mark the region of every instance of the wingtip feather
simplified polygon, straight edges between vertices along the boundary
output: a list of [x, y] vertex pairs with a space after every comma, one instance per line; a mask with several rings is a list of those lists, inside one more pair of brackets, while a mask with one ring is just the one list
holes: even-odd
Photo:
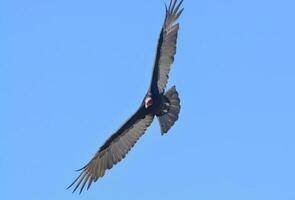
[[171, 9], [172, 1], [174, 0], [170, 0], [170, 1], [168, 9], [169, 11]]
[[171, 0], [173, 1], [173, 5], [172, 6], [171, 11], [173, 11], [176, 5], [177, 1], [178, 0]]

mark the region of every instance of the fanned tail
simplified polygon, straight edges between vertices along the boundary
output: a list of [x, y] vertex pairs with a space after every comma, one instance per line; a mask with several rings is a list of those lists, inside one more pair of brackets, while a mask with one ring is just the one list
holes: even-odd
[[180, 105], [180, 100], [175, 86], [174, 86], [168, 90], [164, 95], [166, 96], [168, 100], [167, 112], [164, 114], [160, 116], [158, 116], [159, 124], [160, 122], [161, 133], [162, 135], [168, 132], [168, 131], [174, 124], [177, 121], [179, 114], [181, 106]]

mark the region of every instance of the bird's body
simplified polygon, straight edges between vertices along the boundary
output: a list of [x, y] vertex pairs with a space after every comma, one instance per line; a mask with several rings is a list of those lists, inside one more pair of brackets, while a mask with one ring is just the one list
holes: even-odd
[[170, 0], [170, 4], [166, 9], [166, 14], [163, 26], [161, 30], [158, 42], [157, 51], [152, 76], [151, 83], [149, 89], [138, 109], [114, 134], [109, 137], [106, 141], [99, 149], [94, 156], [81, 170], [80, 174], [68, 188], [76, 184], [74, 191], [81, 185], [80, 194], [87, 183], [87, 190], [92, 183], [96, 181], [105, 174], [105, 171], [112, 168], [117, 163], [125, 157], [128, 152], [134, 145], [137, 141], [144, 133], [147, 128], [152, 122], [155, 116], [158, 118], [162, 134], [167, 133], [178, 118], [180, 110], [180, 101], [175, 85], [165, 92], [166, 85], [168, 80], [168, 74], [170, 70], [170, 67], [174, 60], [174, 56], [176, 52], [176, 43], [179, 24], [175, 23], [183, 11], [180, 7], [182, 3], [182, 0], [177, 4], [177, 0]]

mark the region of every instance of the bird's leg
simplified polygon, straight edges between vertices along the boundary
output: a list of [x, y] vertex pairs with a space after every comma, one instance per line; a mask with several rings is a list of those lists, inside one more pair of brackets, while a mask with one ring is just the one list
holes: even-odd
[[161, 104], [159, 111], [157, 114], [157, 116], [161, 116], [169, 112], [170, 105], [171, 103], [170, 104], [169, 99], [163, 96]]

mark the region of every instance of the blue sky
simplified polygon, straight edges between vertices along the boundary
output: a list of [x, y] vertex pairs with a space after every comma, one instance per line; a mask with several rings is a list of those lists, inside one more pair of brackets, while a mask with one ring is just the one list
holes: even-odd
[[124, 160], [107, 173], [104, 178], [92, 185], [91, 189], [79, 196], [65, 189], [78, 174], [74, 170], [83, 166], [105, 140], [111, 134], [137, 109], [149, 84], [156, 43], [164, 15], [163, 0], [101, 1], [88, 0], [84, 1], [35, 1], [5, 0], [0, 2], [0, 172], [0, 199], [26, 199], [30, 200], [73, 199], [195, 199], [210, 200], [221, 199], [228, 200], [295, 199], [295, 122], [295, 56], [294, 0], [272, 0], [210, 0], [206, 1], [184, 0], [185, 10], [180, 20], [181, 25], [176, 58], [170, 74], [169, 86], [176, 85], [180, 93], [182, 108], [179, 120], [167, 135], [162, 137], [156, 120]]

